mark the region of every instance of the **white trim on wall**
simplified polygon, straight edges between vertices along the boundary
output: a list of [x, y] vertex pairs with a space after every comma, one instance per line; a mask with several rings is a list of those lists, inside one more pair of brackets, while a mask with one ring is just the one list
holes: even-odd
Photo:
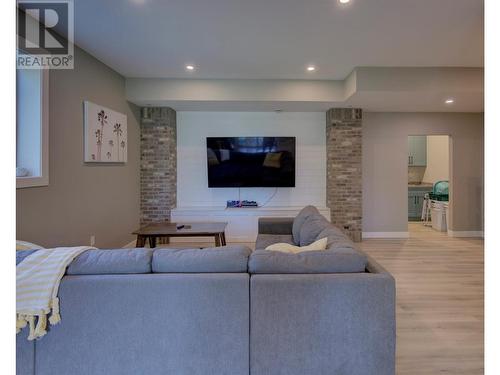
[[448, 236], [453, 237], [467, 238], [465, 237], [473, 238], [483, 238], [484, 236], [484, 231], [458, 231], [448, 230]]
[[49, 92], [49, 69], [44, 69], [40, 77], [41, 81], [40, 90], [41, 112], [40, 120], [41, 118], [40, 130], [41, 134], [40, 138], [41, 144], [40, 151], [41, 149], [40, 162], [40, 176], [30, 177], [16, 177], [16, 189], [22, 188], [48, 186], [49, 184]]
[[399, 239], [403, 238], [404, 239], [409, 238], [409, 232], [405, 231], [407, 232], [362, 232], [362, 238], [365, 239], [394, 239]]

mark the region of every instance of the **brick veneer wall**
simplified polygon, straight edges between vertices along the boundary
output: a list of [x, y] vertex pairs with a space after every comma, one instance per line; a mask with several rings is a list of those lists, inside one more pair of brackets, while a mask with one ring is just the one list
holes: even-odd
[[176, 112], [172, 108], [162, 107], [154, 107], [148, 109], [151, 115], [149, 120], [141, 119], [141, 133], [140, 150], [141, 154], [140, 173], [141, 196], [140, 209], [140, 218], [141, 224], [163, 221], [170, 221], [170, 211], [176, 204], [177, 163], [176, 136]]
[[327, 176], [327, 205], [331, 211], [331, 222], [343, 230], [355, 241], [361, 241], [362, 221], [362, 171], [361, 167], [362, 159], [362, 110], [350, 108], [332, 108], [326, 112]]

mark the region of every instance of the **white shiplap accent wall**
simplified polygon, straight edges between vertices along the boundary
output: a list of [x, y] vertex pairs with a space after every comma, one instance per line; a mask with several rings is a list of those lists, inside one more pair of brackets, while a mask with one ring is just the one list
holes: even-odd
[[[326, 204], [326, 157], [325, 134], [325, 112], [284, 112], [280, 113], [268, 112], [177, 112], [177, 207], [206, 207], [225, 206], [227, 200], [238, 199], [238, 188], [208, 188], [206, 153], [206, 137], [223, 136], [296, 136], [296, 188], [279, 188], [274, 198], [268, 203], [268, 207], [301, 206], [312, 204], [323, 208]], [[241, 199], [256, 200], [260, 205], [270, 198], [274, 192], [275, 188], [241, 188]]]

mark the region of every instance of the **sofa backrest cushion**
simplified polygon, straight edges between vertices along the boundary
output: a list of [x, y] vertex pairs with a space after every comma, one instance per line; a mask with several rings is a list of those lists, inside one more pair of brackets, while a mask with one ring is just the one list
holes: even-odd
[[317, 208], [313, 206], [309, 205], [309, 206], [304, 207], [298, 214], [293, 221], [292, 230], [293, 239], [295, 244], [298, 245], [300, 244], [300, 234], [301, 228], [307, 218], [312, 215], [316, 214], [320, 214]]
[[158, 249], [154, 251], [152, 265], [152, 271], [156, 273], [234, 273], [247, 272], [248, 258], [252, 250], [246, 246], [236, 245], [201, 249]]
[[144, 248], [137, 248], [133, 249], [95, 249], [86, 251], [74, 259], [72, 263], [69, 265], [66, 273], [69, 275], [85, 275], [108, 274], [127, 274], [150, 273], [151, 269], [152, 256], [153, 250]]
[[308, 216], [302, 225], [300, 231], [300, 237], [299, 246], [306, 246], [312, 243], [318, 239], [319, 233], [323, 231], [323, 230], [332, 226], [332, 224], [325, 219], [320, 213]]
[[351, 248], [356, 249], [355, 245], [349, 237], [338, 228], [332, 225], [325, 228], [317, 235], [317, 239], [327, 238], [327, 249], [347, 248]]
[[248, 266], [250, 274], [280, 274], [339, 273], [353, 273], [364, 272], [367, 264], [367, 260], [366, 256], [351, 248], [340, 248], [333, 250], [328, 250], [313, 251], [294, 254], [265, 250], [256, 250], [250, 256]]

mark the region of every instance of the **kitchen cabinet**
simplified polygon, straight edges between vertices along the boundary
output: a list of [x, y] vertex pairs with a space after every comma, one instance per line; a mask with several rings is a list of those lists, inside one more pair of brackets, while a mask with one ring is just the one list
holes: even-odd
[[421, 215], [422, 211], [425, 194], [431, 192], [433, 188], [425, 188], [423, 189], [418, 187], [414, 188], [408, 187], [408, 221], [417, 221], [421, 219]]
[[408, 151], [409, 149], [408, 158], [408, 166], [427, 166], [427, 136], [408, 136]]

